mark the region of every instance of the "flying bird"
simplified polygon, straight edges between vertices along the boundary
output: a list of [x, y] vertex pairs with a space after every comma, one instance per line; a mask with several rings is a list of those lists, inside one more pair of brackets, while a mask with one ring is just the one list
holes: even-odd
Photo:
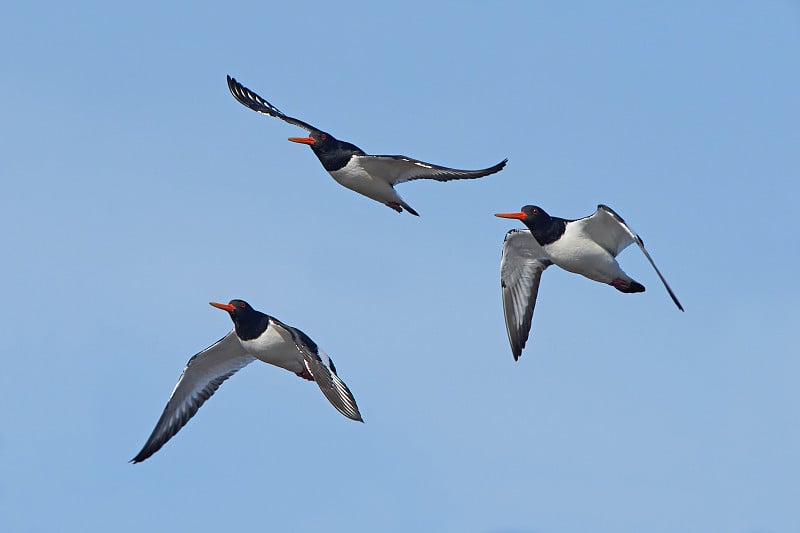
[[491, 167], [478, 170], [461, 170], [431, 164], [400, 155], [369, 155], [355, 145], [345, 141], [338, 140], [334, 136], [298, 119], [286, 115], [257, 94], [243, 86], [232, 77], [227, 76], [228, 87], [235, 99], [245, 106], [257, 112], [277, 118], [308, 131], [309, 137], [289, 137], [289, 141], [309, 145], [324, 167], [335, 181], [345, 187], [386, 205], [398, 212], [405, 210], [414, 215], [419, 216], [397, 193], [393, 187], [397, 184], [418, 179], [430, 179], [441, 181], [478, 178], [498, 172], [506, 165], [507, 159]]
[[517, 213], [499, 213], [494, 216], [521, 220], [529, 230], [515, 229], [508, 232], [504, 240], [501, 264], [501, 281], [503, 305], [507, 331], [515, 361], [519, 358], [528, 338], [542, 272], [549, 266], [554, 264], [566, 270], [612, 286], [624, 293], [645, 292], [645, 287], [626, 274], [620, 267], [615, 258], [626, 247], [635, 242], [652, 265], [678, 309], [683, 311], [683, 307], [648, 253], [642, 240], [617, 213], [607, 206], [600, 204], [594, 214], [575, 220], [552, 217], [538, 206], [526, 205]]
[[363, 422], [354, 397], [346, 385], [338, 376], [332, 360], [305, 333], [251, 307], [246, 301], [236, 299], [227, 304], [211, 302], [210, 305], [228, 312], [234, 324], [234, 329], [217, 342], [193, 356], [186, 365], [152, 433], [141, 450], [130, 462], [140, 463], [155, 453], [187, 423], [225, 380], [244, 367], [257, 359], [290, 371], [305, 379], [316, 382], [324, 395], [339, 412], [350, 419]]

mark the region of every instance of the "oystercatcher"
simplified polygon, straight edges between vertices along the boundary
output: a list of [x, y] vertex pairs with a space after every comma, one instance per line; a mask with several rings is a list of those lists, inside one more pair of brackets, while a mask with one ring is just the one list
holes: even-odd
[[492, 167], [478, 170], [462, 170], [445, 167], [424, 162], [400, 155], [369, 155], [355, 145], [345, 141], [338, 140], [334, 136], [298, 119], [285, 115], [271, 104], [252, 91], [248, 89], [231, 77], [227, 76], [228, 87], [233, 96], [243, 105], [257, 112], [277, 118], [308, 131], [309, 137], [289, 137], [289, 141], [309, 145], [324, 167], [336, 182], [354, 191], [386, 205], [398, 212], [405, 210], [414, 215], [419, 216], [397, 193], [394, 188], [396, 184], [418, 179], [430, 179], [441, 181], [478, 178], [498, 172], [507, 164], [507, 158]]
[[165, 408], [152, 433], [141, 450], [130, 462], [138, 463], [150, 457], [181, 429], [223, 382], [245, 366], [257, 359], [293, 372], [302, 378], [316, 382], [325, 396], [340, 413], [355, 421], [363, 421], [352, 393], [338, 376], [332, 360], [305, 333], [251, 307], [246, 301], [236, 299], [224, 304], [212, 301], [210, 305], [228, 312], [234, 324], [234, 329], [217, 342], [192, 357], [188, 362], [169, 399]]
[[644, 292], [645, 287], [628, 276], [620, 267], [615, 258], [625, 248], [635, 242], [645, 255], [655, 270], [675, 304], [683, 312], [682, 306], [645, 248], [642, 240], [615, 211], [604, 205], [599, 205], [595, 213], [587, 217], [571, 220], [550, 216], [541, 207], [528, 205], [516, 213], [499, 213], [494, 216], [521, 220], [529, 230], [512, 230], [507, 233], [504, 242], [501, 263], [501, 280], [504, 314], [509, 339], [515, 360], [519, 358], [528, 338], [542, 272], [552, 264], [599, 282], [608, 284], [625, 293]]

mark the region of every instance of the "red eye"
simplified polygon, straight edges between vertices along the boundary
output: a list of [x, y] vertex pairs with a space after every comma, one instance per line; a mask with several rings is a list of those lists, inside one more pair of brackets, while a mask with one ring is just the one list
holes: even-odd
[[321, 140], [324, 141], [327, 139], [327, 135], [324, 133], [322, 133], [320, 137]]

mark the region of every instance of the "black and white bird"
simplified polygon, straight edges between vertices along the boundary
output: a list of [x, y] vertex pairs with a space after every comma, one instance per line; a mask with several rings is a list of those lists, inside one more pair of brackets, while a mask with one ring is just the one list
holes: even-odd
[[338, 376], [332, 360], [302, 330], [286, 325], [273, 317], [253, 309], [246, 301], [234, 300], [227, 304], [212, 302], [210, 305], [228, 312], [234, 324], [234, 329], [217, 342], [192, 357], [185, 367], [156, 426], [142, 449], [130, 462], [140, 463], [155, 453], [186, 424], [204, 403], [210, 398], [223, 382], [245, 366], [257, 359], [293, 372], [302, 378], [316, 382], [324, 395], [341, 414], [355, 421], [363, 421], [353, 395], [345, 384]]
[[642, 240], [615, 211], [604, 205], [599, 205], [595, 213], [587, 217], [571, 220], [550, 216], [541, 207], [526, 205], [518, 213], [499, 213], [494, 216], [521, 220], [529, 230], [516, 229], [509, 231], [505, 237], [501, 262], [501, 279], [503, 306], [508, 336], [515, 361], [519, 358], [528, 338], [542, 272], [549, 266], [554, 264], [566, 270], [612, 286], [624, 293], [645, 292], [645, 287], [628, 276], [620, 267], [615, 258], [626, 247], [635, 242], [650, 262], [677, 307], [683, 312], [682, 306], [645, 248]]
[[401, 155], [370, 155], [351, 143], [339, 140], [332, 135], [298, 119], [286, 115], [255, 93], [242, 85], [229, 75], [227, 81], [230, 92], [243, 105], [257, 112], [277, 118], [306, 130], [310, 133], [308, 137], [290, 137], [290, 141], [309, 145], [324, 167], [337, 183], [358, 193], [384, 204], [398, 212], [405, 210], [414, 215], [419, 216], [397, 193], [393, 187], [397, 184], [418, 179], [430, 179], [441, 181], [478, 178], [498, 172], [505, 166], [507, 159], [491, 167], [478, 170], [464, 170], [454, 169], [423, 162]]

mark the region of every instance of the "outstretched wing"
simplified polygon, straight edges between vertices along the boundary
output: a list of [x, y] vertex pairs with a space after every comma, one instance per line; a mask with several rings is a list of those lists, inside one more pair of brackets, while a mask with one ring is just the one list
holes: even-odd
[[507, 331], [514, 359], [518, 360], [528, 339], [542, 272], [551, 264], [546, 253], [528, 230], [514, 229], [507, 233], [504, 242], [501, 263], [501, 280], [503, 307]]
[[615, 212], [606, 206], [600, 204], [594, 214], [571, 222], [594, 241], [615, 257], [638, 238]]
[[332, 361], [307, 335], [297, 328], [286, 326], [292, 334], [296, 344], [303, 357], [306, 368], [312, 376], [322, 392], [332, 405], [343, 415], [353, 420], [363, 422], [355, 399], [348, 387], [338, 376]]
[[684, 310], [676, 296], [646, 249], [642, 240], [623, 219], [613, 209], [601, 203], [594, 214], [580, 221], [585, 221], [583, 229], [586, 233], [614, 256], [618, 255], [628, 245], [635, 242], [644, 254], [656, 272], [676, 306], [682, 311]]
[[230, 333], [209, 347], [195, 355], [189, 360], [169, 399], [165, 408], [153, 431], [142, 449], [130, 462], [134, 463], [142, 462], [157, 451], [181, 429], [198, 410], [208, 398], [210, 398], [223, 382], [255, 359], [244, 350], [234, 331]]
[[507, 159], [491, 167], [478, 170], [462, 170], [445, 167], [423, 162], [402, 155], [362, 155], [357, 157], [357, 163], [371, 175], [385, 179], [392, 185], [418, 179], [431, 179], [439, 181], [447, 181], [457, 179], [475, 179], [498, 172], [506, 165]]
[[236, 100], [245, 106], [257, 112], [280, 119], [286, 122], [304, 129], [310, 132], [319, 130], [313, 126], [303, 121], [286, 115], [254, 92], [243, 86], [234, 78], [227, 76], [227, 83], [230, 91]]

